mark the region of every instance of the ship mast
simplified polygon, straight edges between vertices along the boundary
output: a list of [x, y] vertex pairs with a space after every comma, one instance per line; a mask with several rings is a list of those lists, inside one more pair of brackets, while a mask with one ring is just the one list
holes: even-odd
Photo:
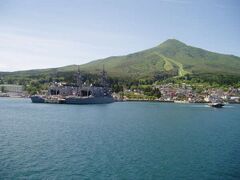
[[101, 85], [103, 88], [104, 94], [107, 94], [105, 95], [109, 94], [107, 79], [107, 71], [106, 73], [105, 69], [103, 64], [103, 69], [101, 75]]
[[105, 89], [107, 86], [107, 71], [106, 73], [105, 69], [103, 64], [103, 69], [101, 75], [101, 84]]
[[80, 97], [81, 95], [82, 81], [82, 76], [81, 75], [79, 65], [78, 68], [78, 72], [76, 74], [77, 88], [77, 93]]

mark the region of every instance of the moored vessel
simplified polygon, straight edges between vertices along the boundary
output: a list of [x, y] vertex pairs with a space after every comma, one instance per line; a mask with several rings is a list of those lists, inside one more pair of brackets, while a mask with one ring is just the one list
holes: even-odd
[[45, 96], [41, 95], [35, 95], [30, 97], [33, 103], [43, 103], [64, 104], [102, 104], [111, 103], [115, 101], [115, 100], [112, 95], [110, 88], [108, 88], [106, 71], [105, 71], [103, 67], [103, 70], [101, 74], [101, 86], [86, 85], [86, 83], [82, 83], [82, 77], [80, 72], [79, 69], [76, 75], [76, 84], [74, 85], [68, 85], [60, 83], [52, 83], [49, 88], [48, 91], [48, 95]]

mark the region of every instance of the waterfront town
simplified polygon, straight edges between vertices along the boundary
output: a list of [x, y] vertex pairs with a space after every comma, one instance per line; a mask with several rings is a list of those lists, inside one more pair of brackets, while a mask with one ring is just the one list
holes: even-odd
[[[187, 103], [207, 103], [215, 101], [219, 101], [225, 103], [240, 103], [240, 88], [229, 87], [224, 89], [220, 88], [203, 88], [200, 92], [197, 88], [197, 90], [190, 85], [185, 83], [177, 84], [167, 83], [169, 84], [154, 85], [150, 85], [151, 89], [149, 90], [154, 90], [155, 94], [149, 95], [149, 93], [142, 89], [138, 88], [123, 88], [123, 91], [118, 93], [112, 92], [115, 99], [123, 101], [149, 101], [164, 102]], [[20, 85], [10, 84], [0, 84], [0, 97], [13, 97], [26, 98], [31, 95], [25, 90], [24, 86]], [[55, 88], [60, 90], [59, 94], [64, 95], [68, 89], [64, 83], [52, 83], [49, 87], [49, 89], [37, 93], [40, 94], [47, 94]]]
[[160, 92], [158, 97], [152, 96], [154, 97], [144, 96], [144, 91], [137, 89], [125, 89], [123, 95], [123, 100], [136, 101], [150, 101], [148, 100], [164, 102], [187, 103], [206, 103], [218, 101], [226, 103], [240, 103], [240, 88], [236, 88], [230, 87], [226, 90], [224, 90], [220, 88], [213, 88], [203, 89], [202, 91], [196, 90], [194, 90], [194, 89], [191, 85], [183, 83], [179, 84], [175, 84], [169, 83], [170, 84], [154, 85], [151, 87], [156, 90]]

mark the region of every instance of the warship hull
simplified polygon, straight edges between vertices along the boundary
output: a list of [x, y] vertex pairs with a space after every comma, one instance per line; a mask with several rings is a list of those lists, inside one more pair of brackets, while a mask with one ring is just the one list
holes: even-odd
[[43, 103], [60, 104], [102, 104], [113, 103], [115, 101], [113, 97], [112, 96], [94, 97], [79, 97], [77, 96], [67, 97], [64, 99], [52, 99], [40, 96], [31, 96], [32, 103]]
[[102, 97], [70, 97], [66, 98], [65, 103], [68, 104], [103, 104], [112, 103], [114, 102], [114, 98], [110, 96], [106, 96]]

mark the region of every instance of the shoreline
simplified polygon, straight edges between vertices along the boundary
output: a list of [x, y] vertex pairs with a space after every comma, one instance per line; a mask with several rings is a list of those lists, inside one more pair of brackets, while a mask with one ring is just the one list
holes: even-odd
[[[171, 101], [155, 100], [150, 100], [138, 99], [140, 100], [136, 99], [130, 99], [126, 100], [117, 100], [114, 102], [147, 102], [162, 103], [168, 103], [183, 104], [207, 104], [211, 102], [196, 102], [180, 101]], [[14, 96], [0, 96], [0, 98], [5, 98], [20, 99], [30, 99], [30, 97], [26, 97]], [[240, 104], [240, 102], [225, 102], [225, 104]]]

